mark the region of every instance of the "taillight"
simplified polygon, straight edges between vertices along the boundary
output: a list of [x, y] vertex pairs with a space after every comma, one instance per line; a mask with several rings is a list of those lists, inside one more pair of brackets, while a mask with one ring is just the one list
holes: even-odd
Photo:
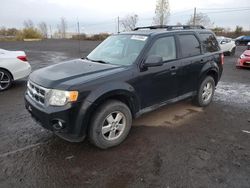
[[224, 63], [224, 55], [225, 54], [221, 53], [221, 58], [220, 56], [221, 62], [222, 66]]
[[26, 61], [25, 62], [27, 61], [27, 57], [25, 56], [18, 56], [17, 58], [22, 61]]

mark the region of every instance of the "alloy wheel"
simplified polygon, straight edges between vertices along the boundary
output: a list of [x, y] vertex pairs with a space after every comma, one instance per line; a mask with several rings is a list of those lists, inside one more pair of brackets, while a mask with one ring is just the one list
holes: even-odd
[[211, 83], [209, 82], [207, 82], [204, 87], [202, 93], [202, 100], [205, 102], [209, 101], [211, 99], [213, 92], [213, 87]]
[[103, 123], [102, 128], [102, 134], [105, 139], [109, 141], [114, 140], [120, 137], [124, 131], [125, 129], [126, 124], [126, 120], [125, 116], [122, 112], [116, 111], [117, 112], [113, 112], [106, 117]]
[[0, 90], [4, 90], [4, 89], [8, 88], [11, 82], [11, 77], [10, 79], [9, 75], [2, 71], [0, 71]]

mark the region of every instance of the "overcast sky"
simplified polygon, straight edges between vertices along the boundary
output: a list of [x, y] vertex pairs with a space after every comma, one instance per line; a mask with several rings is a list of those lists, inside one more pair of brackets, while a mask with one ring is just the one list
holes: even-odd
[[[139, 15], [139, 25], [151, 25], [154, 14], [156, 0], [1, 0], [0, 7], [0, 26], [22, 28], [24, 20], [31, 19], [36, 24], [44, 20], [54, 31], [61, 17], [65, 17], [68, 23], [69, 30], [74, 33], [77, 29], [77, 19], [80, 22], [81, 32], [93, 33], [106, 32], [116, 32], [117, 28], [116, 23], [117, 16], [123, 17], [129, 14], [133, 14], [135, 13]], [[188, 19], [193, 12], [193, 8], [197, 6], [197, 11], [207, 13], [214, 25], [219, 26], [235, 28], [236, 24], [242, 26], [246, 29], [250, 30], [250, 9], [249, 0], [184, 0], [169, 0], [171, 13], [170, 24], [176, 24], [177, 22], [186, 23]], [[237, 11], [236, 8], [241, 8], [241, 11]]]

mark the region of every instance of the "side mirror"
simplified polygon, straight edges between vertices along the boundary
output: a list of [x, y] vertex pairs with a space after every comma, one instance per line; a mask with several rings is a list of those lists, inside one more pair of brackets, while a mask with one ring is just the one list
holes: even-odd
[[150, 57], [149, 55], [145, 61], [144, 66], [147, 67], [151, 67], [162, 66], [163, 64], [163, 58], [160, 56], [154, 55], [150, 55]]

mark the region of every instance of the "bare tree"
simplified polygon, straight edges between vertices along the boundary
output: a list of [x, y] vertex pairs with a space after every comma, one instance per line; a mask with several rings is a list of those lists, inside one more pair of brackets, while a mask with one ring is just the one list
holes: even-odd
[[41, 32], [43, 36], [43, 38], [48, 38], [48, 28], [46, 23], [44, 22], [40, 22], [38, 25], [39, 29]]
[[67, 24], [66, 20], [63, 16], [60, 21], [60, 24], [58, 26], [58, 32], [61, 36], [61, 38], [66, 38]]
[[243, 30], [243, 27], [237, 25], [234, 32], [237, 36], [238, 35], [242, 34]]
[[214, 23], [212, 22], [211, 21], [207, 14], [201, 13], [201, 12], [197, 14], [196, 15], [194, 20], [194, 15], [191, 15], [189, 20], [187, 21], [187, 25], [193, 25], [194, 22], [197, 25], [202, 25], [202, 26], [210, 28], [213, 27]]
[[128, 15], [124, 18], [121, 20], [121, 24], [125, 31], [130, 31], [134, 29], [135, 28], [139, 18], [137, 14], [133, 14], [135, 15]]
[[23, 22], [24, 27], [27, 28], [34, 28], [34, 24], [32, 20], [30, 19], [26, 20]]
[[163, 25], [167, 24], [169, 19], [170, 13], [170, 8], [169, 1], [167, 0], [157, 0], [155, 11], [155, 17], [153, 19], [153, 23], [156, 25]]

